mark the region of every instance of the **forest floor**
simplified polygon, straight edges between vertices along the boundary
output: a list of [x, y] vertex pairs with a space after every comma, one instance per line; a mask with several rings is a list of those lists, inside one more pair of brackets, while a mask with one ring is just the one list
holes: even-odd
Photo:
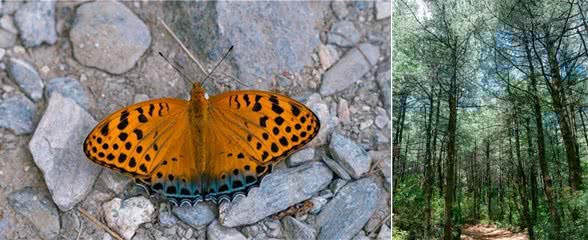
[[498, 228], [494, 225], [484, 224], [479, 224], [475, 225], [466, 225], [462, 231], [461, 240], [527, 240], [528, 237], [526, 233], [514, 233], [508, 230]]

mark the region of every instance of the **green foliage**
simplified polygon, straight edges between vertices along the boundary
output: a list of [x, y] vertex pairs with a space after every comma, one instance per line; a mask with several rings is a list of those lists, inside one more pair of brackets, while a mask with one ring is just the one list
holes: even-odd
[[397, 191], [393, 194], [394, 208], [394, 226], [400, 229], [405, 230], [409, 229], [413, 231], [421, 231], [423, 228], [423, 211], [424, 197], [419, 177], [411, 176], [406, 179], [398, 185]]

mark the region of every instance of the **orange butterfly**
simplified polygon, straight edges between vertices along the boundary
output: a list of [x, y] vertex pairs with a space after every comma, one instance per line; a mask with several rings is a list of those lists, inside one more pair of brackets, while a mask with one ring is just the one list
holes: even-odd
[[252, 188], [260, 185], [262, 179], [272, 171], [272, 165], [278, 163], [313, 139], [320, 129], [319, 119], [311, 110], [299, 102], [286, 96], [269, 92], [252, 90], [230, 91], [209, 98], [200, 83], [194, 83], [191, 92], [191, 97], [189, 101], [171, 98], [156, 99], [135, 104], [119, 110], [102, 120], [87, 137], [83, 145], [86, 156], [96, 163], [132, 176], [151, 190], [162, 194], [176, 204], [193, 203], [203, 200], [219, 201], [224, 200], [231, 200], [238, 194], [246, 194]]

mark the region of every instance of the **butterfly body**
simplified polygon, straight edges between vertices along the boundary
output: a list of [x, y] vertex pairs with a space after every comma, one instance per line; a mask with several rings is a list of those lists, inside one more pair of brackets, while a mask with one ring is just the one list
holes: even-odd
[[260, 185], [262, 179], [271, 172], [272, 166], [303, 146], [317, 134], [320, 127], [319, 120], [313, 112], [302, 104], [286, 96], [263, 91], [247, 90], [226, 92], [209, 98], [200, 84], [195, 83], [191, 91], [190, 101], [170, 98], [156, 99], [131, 105], [112, 114], [100, 122], [85, 140], [83, 148], [88, 158], [97, 163], [131, 176], [152, 191], [162, 194], [176, 204], [193, 203], [203, 200], [231, 200], [237, 195], [246, 195], [249, 190]]

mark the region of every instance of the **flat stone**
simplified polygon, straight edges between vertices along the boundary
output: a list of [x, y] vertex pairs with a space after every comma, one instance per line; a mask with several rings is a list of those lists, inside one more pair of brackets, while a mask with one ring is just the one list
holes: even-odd
[[36, 114], [36, 108], [35, 104], [22, 94], [16, 94], [0, 101], [0, 128], [6, 128], [12, 130], [16, 135], [27, 134], [33, 132], [34, 128], [34, 117]]
[[352, 178], [351, 177], [343, 167], [338, 163], [334, 160], [326, 156], [323, 156], [322, 161], [340, 178], [345, 180], [349, 180]]
[[375, 125], [379, 128], [381, 129], [387, 126], [390, 122], [387, 115], [377, 115], [375, 119]]
[[325, 96], [330, 95], [343, 90], [360, 80], [371, 69], [372, 65], [376, 64], [379, 57], [379, 51], [378, 47], [368, 43], [359, 44], [359, 49], [361, 49], [365, 56], [356, 48], [349, 51], [333, 66], [323, 75], [322, 84], [320, 90], [321, 95]]
[[16, 34], [9, 31], [8, 30], [0, 29], [0, 48], [12, 48], [15, 44], [17, 38]]
[[384, 225], [386, 224], [385, 219], [390, 224], [391, 210], [391, 203], [389, 195], [383, 194], [379, 200], [376, 209], [363, 228], [363, 230], [369, 233], [377, 232], [377, 228], [381, 226], [382, 222]]
[[39, 123], [29, 144], [29, 148], [36, 164], [43, 174], [45, 181], [55, 203], [63, 212], [71, 209], [86, 196], [93, 186], [94, 182], [102, 168], [87, 159], [81, 147], [85, 138], [97, 123], [90, 115], [72, 100], [64, 97], [55, 92], [51, 96], [46, 111]]
[[17, 0], [13, 1], [3, 1], [2, 7], [1, 9], [2, 15], [11, 15], [15, 13], [22, 5], [25, 1], [21, 0]]
[[272, 173], [262, 180], [261, 187], [251, 190], [247, 197], [238, 197], [231, 203], [224, 204], [220, 206], [219, 221], [225, 226], [232, 227], [254, 223], [266, 217], [284, 210], [293, 205], [310, 198], [317, 192], [327, 187], [332, 178], [332, 173], [327, 166], [319, 162], [310, 162], [294, 168], [280, 169]]
[[389, 1], [376, 1], [375, 3], [376, 19], [379, 20], [391, 17], [391, 11], [392, 13], [391, 6], [391, 2]]
[[320, 128], [318, 133], [312, 141], [307, 145], [311, 147], [316, 147], [321, 146], [327, 143], [329, 135], [333, 132], [336, 127], [338, 123], [338, 117], [331, 115], [329, 109], [327, 105], [321, 102], [317, 103], [311, 103], [309, 99], [306, 105], [316, 114], [319, 119], [320, 123]]
[[14, 20], [12, 16], [8, 15], [3, 15], [0, 19], [0, 26], [1, 28], [10, 32], [14, 34], [18, 34], [18, 31], [15, 24], [14, 25]]
[[109, 227], [110, 227], [126, 239], [131, 239], [141, 224], [151, 221], [155, 209], [152, 203], [144, 197], [135, 197], [124, 200], [117, 198], [103, 204], [103, 208], [105, 219]]
[[319, 61], [323, 70], [327, 70], [328, 69], [339, 60], [339, 54], [335, 46], [328, 44], [330, 45], [321, 45], [323, 44], [319, 45], [318, 51]]
[[350, 239], [360, 231], [375, 210], [381, 194], [381, 190], [372, 178], [364, 178], [348, 184], [340, 190], [337, 194], [322, 210], [316, 219], [316, 223], [319, 228], [319, 235], [318, 239]]
[[391, 232], [390, 228], [385, 224], [380, 228], [380, 231], [377, 237], [378, 240], [387, 240], [392, 239]]
[[57, 42], [57, 35], [55, 25], [55, 1], [32, 1], [26, 3], [18, 9], [18, 10], [15, 14], [15, 23], [19, 30], [22, 43], [26, 47], [39, 47], [43, 42], [51, 45]]
[[19, 86], [25, 93], [29, 97], [34, 101], [39, 101], [42, 97], [44, 85], [38, 73], [33, 66], [22, 60], [14, 58], [11, 58], [7, 64], [7, 70], [8, 74]]
[[364, 149], [351, 140], [340, 134], [336, 132], [334, 132], [331, 138], [331, 141], [329, 147], [329, 151], [333, 157], [350, 175], [352, 177], [356, 179], [360, 178], [361, 176], [369, 171], [371, 164], [371, 158]]
[[349, 21], [341, 21], [332, 25], [330, 30], [327, 34], [328, 43], [335, 44], [342, 47], [351, 47], [358, 43], [360, 39], [361, 35], [359, 31], [354, 26], [353, 22]]
[[310, 226], [306, 224], [301, 222], [290, 216], [287, 216], [281, 220], [284, 230], [284, 234], [287, 240], [288, 239], [311, 240], [316, 239], [316, 230]]
[[292, 154], [287, 160], [287, 163], [289, 167], [295, 167], [312, 160], [314, 157], [315, 152], [314, 148], [305, 148]]
[[351, 118], [350, 114], [349, 107], [347, 100], [340, 98], [337, 107], [337, 115], [339, 119], [342, 123], [346, 124], [351, 122]]
[[126, 176], [108, 169], [106, 169], [101, 172], [99, 179], [106, 187], [107, 188], [117, 195], [122, 193], [127, 186], [133, 181], [130, 177]]
[[84, 65], [98, 68], [114, 74], [120, 74], [126, 72], [132, 68], [150, 45], [151, 41], [151, 36], [148, 28], [145, 23], [123, 4], [116, 2], [105, 2], [99, 1], [84, 4], [78, 7], [75, 20], [69, 35], [72, 42], [74, 57]]
[[60, 77], [49, 80], [46, 87], [46, 96], [49, 97], [53, 92], [57, 92], [64, 96], [72, 99], [80, 106], [87, 110], [88, 110], [91, 104], [90, 97], [88, 93], [78, 80], [70, 77]]
[[196, 228], [207, 225], [213, 221], [216, 217], [218, 211], [215, 206], [214, 206], [209, 203], [204, 202], [200, 202], [193, 206], [174, 206], [172, 211], [180, 220], [189, 225]]
[[378, 65], [377, 74], [376, 79], [381, 91], [381, 99], [384, 104], [385, 108], [389, 115], [391, 112], [391, 74], [390, 61], [389, 59], [385, 61], [384, 61]]
[[318, 196], [311, 198], [310, 201], [313, 205], [311, 209], [310, 208], [309, 213], [317, 215], [315, 214], [317, 214], [321, 211], [328, 201], [328, 198], [323, 196]]
[[[167, 203], [161, 203], [159, 206], [159, 213], [158, 218], [159, 224], [165, 227], [171, 227], [176, 225], [178, 220], [172, 213], [170, 205]], [[175, 231], [174, 234], [175, 236]]]
[[[234, 46], [230, 59], [238, 71], [238, 78], [246, 84], [255, 85], [257, 89], [268, 89], [271, 85], [270, 79], [283, 71], [297, 72], [312, 64], [312, 53], [320, 42], [317, 23], [322, 20], [323, 11], [328, 8], [328, 3], [316, 2], [283, 2], [279, 4], [261, 1], [251, 2], [230, 2], [221, 1], [211, 4], [189, 3], [166, 3], [172, 11], [168, 11], [170, 22], [180, 38], [186, 39], [188, 48], [193, 49], [199, 54], [215, 61], [219, 60], [231, 45]], [[291, 26], [297, 26], [294, 32]]]
[[60, 228], [59, 213], [53, 202], [44, 194], [38, 190], [30, 187], [25, 187], [24, 189], [11, 193], [8, 197], [8, 202], [16, 212], [23, 216], [35, 227], [38, 232], [40, 237], [44, 239], [55, 239], [59, 236]]
[[208, 226], [207, 231], [207, 239], [212, 240], [245, 240], [247, 239], [244, 235], [234, 228], [231, 228], [223, 226], [216, 220], [215, 220]]
[[334, 193], [336, 194], [342, 187], [346, 185], [348, 181], [343, 179], [335, 179], [334, 182], [333, 180], [329, 186], [329, 189]]
[[345, 2], [343, 1], [336, 1], [336, 0], [331, 2], [331, 8], [338, 19], [342, 19], [346, 17], [349, 13], [349, 10], [348, 10]]

